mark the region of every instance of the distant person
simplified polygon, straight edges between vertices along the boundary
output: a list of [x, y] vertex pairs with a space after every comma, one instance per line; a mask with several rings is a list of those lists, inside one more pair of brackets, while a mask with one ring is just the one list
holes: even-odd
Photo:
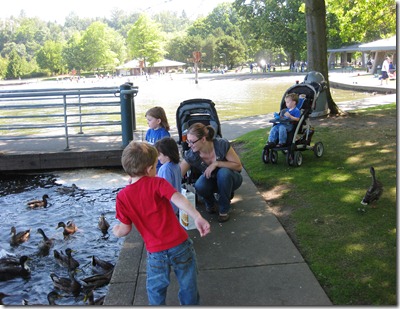
[[[162, 107], [157, 106], [148, 110], [145, 115], [149, 128], [146, 133], [145, 140], [153, 145], [159, 140], [164, 137], [171, 137], [169, 132], [170, 128], [165, 111]], [[158, 162], [157, 171], [160, 167], [162, 163]]]
[[389, 69], [390, 57], [386, 57], [382, 65], [381, 74], [382, 74], [381, 79], [381, 84], [379, 85], [383, 85], [383, 82], [385, 79], [386, 83], [387, 84], [388, 84], [389, 74]]
[[[161, 177], [165, 179], [179, 192], [181, 192], [182, 184], [182, 178], [180, 166], [179, 164], [180, 160], [179, 150], [176, 141], [172, 138], [168, 137], [164, 137], [156, 142], [155, 146], [158, 152], [158, 160], [163, 165], [158, 169], [157, 176]], [[177, 217], [179, 214], [179, 208], [171, 202], [171, 204]]]
[[116, 237], [123, 237], [129, 234], [133, 223], [145, 242], [147, 253], [147, 278], [146, 285], [149, 303], [151, 305], [166, 305], [167, 288], [170, 282], [170, 272], [172, 267], [179, 284], [179, 290], [178, 294], [180, 305], [199, 305], [199, 295], [197, 283], [197, 274], [198, 270], [195, 252], [193, 246], [193, 242], [188, 236], [187, 232], [178, 221], [170, 204], [171, 201], [178, 207], [188, 213], [193, 219], [201, 237], [206, 236], [210, 231], [210, 224], [201, 215], [191, 203], [166, 180], [160, 177], [155, 177], [158, 153], [155, 147], [145, 142], [131, 141], [123, 151], [121, 160], [124, 170], [132, 179], [132, 183], [121, 190], [116, 196], [116, 218], [121, 222], [113, 227], [113, 232]]

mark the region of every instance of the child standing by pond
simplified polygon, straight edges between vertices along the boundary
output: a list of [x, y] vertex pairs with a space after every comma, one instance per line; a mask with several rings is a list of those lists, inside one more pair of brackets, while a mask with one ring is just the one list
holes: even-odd
[[113, 226], [113, 234], [118, 237], [126, 236], [131, 230], [133, 223], [143, 238], [147, 251], [147, 279], [146, 286], [150, 305], [165, 305], [171, 267], [176, 275], [179, 283], [179, 291], [178, 296], [181, 305], [199, 305], [199, 296], [197, 284], [197, 262], [192, 240], [176, 218], [174, 211], [170, 205], [170, 200], [178, 207], [188, 213], [193, 219], [201, 237], [206, 236], [210, 231], [210, 225], [180, 192], [177, 192], [167, 180], [156, 176], [156, 168], [158, 153], [155, 147], [145, 142], [137, 142], [133, 141], [123, 150], [121, 162], [125, 171], [132, 179], [132, 183], [118, 193], [116, 199], [116, 217], [121, 223]]
[[[170, 128], [166, 115], [165, 110], [161, 107], [157, 106], [148, 110], [145, 115], [149, 128], [146, 133], [145, 140], [153, 145], [159, 140], [164, 137], [171, 137], [169, 132]], [[159, 161], [157, 165], [157, 170], [160, 168], [161, 164]]]
[[[181, 192], [182, 182], [182, 178], [181, 171], [179, 163], [180, 161], [180, 157], [178, 147], [176, 141], [172, 138], [168, 137], [164, 137], [156, 142], [155, 146], [158, 152], [158, 160], [162, 165], [157, 172], [157, 176], [161, 177], [165, 179], [179, 192]], [[171, 203], [175, 213], [178, 217], [179, 213], [179, 210], [177, 206]]]

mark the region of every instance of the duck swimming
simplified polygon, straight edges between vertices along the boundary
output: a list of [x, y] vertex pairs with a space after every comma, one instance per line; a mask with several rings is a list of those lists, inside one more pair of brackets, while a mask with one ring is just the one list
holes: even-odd
[[77, 227], [74, 222], [70, 220], [71, 221], [67, 221], [66, 225], [64, 222], [59, 222], [56, 229], [63, 227], [63, 233], [64, 237], [68, 237], [69, 235], [73, 234], [77, 231]]
[[85, 302], [88, 301], [88, 304], [91, 305], [99, 306], [104, 304], [105, 295], [95, 300], [94, 299], [94, 289], [85, 289], [84, 293], [84, 297], [83, 301]]
[[58, 264], [63, 267], [67, 267], [70, 270], [75, 270], [80, 264], [77, 260], [72, 257], [72, 254], [73, 250], [69, 248], [68, 247], [65, 251], [65, 255], [62, 251], [58, 252], [57, 250], [54, 250], [54, 256]]
[[98, 224], [98, 228], [101, 230], [104, 235], [107, 234], [108, 230], [110, 226], [110, 225], [107, 221], [103, 212], [99, 218]]
[[83, 282], [85, 282], [85, 286], [83, 286], [87, 289], [95, 289], [103, 286], [108, 284], [110, 282], [113, 272], [113, 270], [111, 270], [106, 273], [102, 274], [98, 274], [85, 278], [82, 279]]
[[48, 204], [47, 199], [49, 199], [49, 196], [46, 194], [45, 194], [42, 196], [42, 200], [34, 200], [27, 202], [27, 205], [28, 207], [33, 209], [38, 208], [43, 208], [47, 207]]
[[81, 291], [81, 285], [75, 278], [72, 270], [69, 270], [69, 278], [64, 277], [60, 277], [54, 273], [50, 273], [50, 276], [53, 282], [54, 287], [58, 289], [74, 295], [75, 297], [79, 295]]
[[16, 230], [15, 226], [12, 226], [11, 229], [11, 238], [10, 243], [12, 246], [16, 246], [28, 240], [30, 236], [30, 228], [29, 230], [25, 230], [17, 233]]
[[[47, 294], [48, 305], [58, 305], [54, 302], [58, 299], [63, 297], [55, 291], [51, 291], [51, 292]], [[36, 306], [45, 305], [43, 304], [35, 304], [29, 303], [29, 301], [25, 299], [23, 299], [22, 302], [23, 305]]]
[[18, 265], [4, 264], [6, 265], [0, 265], [0, 281], [5, 281], [13, 279], [17, 277], [21, 277], [25, 279], [29, 278], [31, 273], [31, 271], [27, 263], [29, 259], [27, 256], [21, 256], [20, 261]]
[[114, 264], [111, 263], [101, 259], [93, 255], [92, 258], [92, 266], [96, 268], [100, 268], [102, 271], [102, 272], [106, 271], [107, 272], [114, 269]]
[[39, 250], [39, 255], [42, 256], [48, 256], [51, 248], [54, 244], [54, 238], [49, 238], [45, 235], [44, 231], [40, 228], [38, 228], [37, 233], [41, 234], [43, 238], [41, 242], [40, 242], [38, 246]]

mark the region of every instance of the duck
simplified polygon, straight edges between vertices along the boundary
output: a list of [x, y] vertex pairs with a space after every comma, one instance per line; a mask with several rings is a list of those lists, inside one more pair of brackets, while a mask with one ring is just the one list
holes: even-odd
[[77, 227], [75, 223], [71, 220], [69, 222], [68, 220], [66, 224], [63, 222], [59, 222], [56, 229], [63, 227], [63, 232], [64, 238], [68, 237], [68, 236], [73, 234], [77, 231]]
[[16, 230], [15, 226], [12, 226], [11, 229], [11, 238], [10, 243], [12, 246], [16, 246], [28, 240], [30, 236], [30, 233], [31, 229], [21, 231], [17, 233]]
[[24, 264], [22, 263], [28, 259], [28, 257], [26, 256], [17, 257], [15, 256], [6, 256], [8, 257], [4, 257], [0, 258], [0, 267], [14, 266], [18, 266], [22, 264]]
[[[48, 305], [53, 305], [51, 306], [57, 305], [55, 301], [60, 298], [62, 298], [62, 296], [58, 293], [56, 291], [52, 291], [47, 294]], [[43, 304], [37, 304], [29, 303], [29, 301], [25, 299], [22, 300], [22, 305], [36, 306], [45, 305]]]
[[60, 187], [55, 190], [58, 192], [64, 194], [71, 194], [75, 192], [78, 188], [74, 183], [70, 186], [72, 187]]
[[49, 199], [49, 196], [46, 194], [45, 194], [42, 196], [42, 200], [36, 199], [38, 200], [32, 200], [26, 203], [28, 207], [33, 209], [38, 208], [43, 208], [47, 207], [48, 204], [47, 199]]
[[74, 270], [79, 267], [80, 263], [77, 260], [72, 257], [72, 254], [73, 250], [69, 248], [68, 247], [65, 251], [65, 255], [62, 251], [58, 252], [57, 250], [54, 250], [54, 257], [59, 265], [63, 267], [67, 267], [70, 270]]
[[87, 289], [95, 289], [103, 286], [108, 284], [110, 282], [113, 272], [113, 270], [111, 270], [103, 274], [98, 274], [87, 277], [82, 279], [83, 282], [86, 284], [83, 286]]
[[111, 263], [107, 261], [103, 260], [99, 258], [94, 255], [92, 257], [92, 263], [91, 261], [92, 266], [98, 269], [100, 268], [102, 272], [107, 272], [114, 269], [114, 264]]
[[104, 304], [105, 295], [95, 300], [94, 299], [94, 289], [85, 289], [84, 293], [84, 297], [83, 301], [88, 303], [90, 305], [100, 306]]
[[108, 230], [110, 226], [110, 225], [106, 219], [104, 214], [103, 212], [99, 218], [98, 225], [98, 227], [104, 235], [107, 234]]
[[41, 228], [37, 228], [37, 233], [41, 234], [43, 238], [41, 242], [40, 242], [38, 246], [39, 250], [39, 255], [41, 256], [45, 256], [49, 255], [50, 249], [53, 247], [54, 243], [54, 238], [48, 238], [44, 232]]
[[[367, 205], [372, 203], [378, 200], [379, 199], [383, 192], [383, 186], [381, 182], [376, 178], [375, 171], [374, 167], [370, 166], [370, 171], [372, 178], [372, 182], [365, 195], [361, 202], [362, 205]], [[376, 208], [376, 205], [372, 205], [373, 208]]]
[[17, 277], [21, 277], [25, 279], [27, 279], [30, 277], [31, 271], [28, 265], [27, 264], [28, 260], [30, 260], [26, 255], [20, 257], [19, 264], [17, 265], [8, 264], [0, 265], [0, 281], [5, 281], [13, 279]]
[[72, 270], [69, 270], [68, 273], [69, 274], [69, 278], [63, 277], [61, 277], [54, 273], [50, 273], [50, 277], [53, 282], [54, 287], [65, 292], [73, 294], [75, 297], [79, 295], [81, 291], [82, 286], [76, 279]]

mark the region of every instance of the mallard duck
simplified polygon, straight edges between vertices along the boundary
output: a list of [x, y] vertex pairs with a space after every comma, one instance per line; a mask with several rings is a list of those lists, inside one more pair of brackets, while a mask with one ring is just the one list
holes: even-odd
[[106, 273], [102, 274], [99, 274], [87, 277], [88, 278], [83, 278], [82, 281], [85, 282], [85, 288], [88, 289], [95, 289], [103, 286], [108, 284], [110, 281], [112, 276], [113, 270], [111, 270]]
[[105, 295], [95, 300], [94, 299], [94, 289], [85, 289], [84, 292], [84, 300], [82, 301], [87, 302], [87, 300], [89, 305], [94, 305], [98, 306], [103, 305], [105, 297]]
[[91, 263], [93, 267], [97, 268], [101, 268], [102, 272], [106, 271], [107, 272], [114, 269], [114, 264], [111, 263], [101, 259], [93, 255], [92, 258], [92, 263]]
[[20, 261], [19, 259], [19, 264], [17, 265], [8, 264], [0, 265], [0, 281], [4, 281], [16, 278], [17, 277], [21, 277], [26, 279], [30, 277], [31, 271], [27, 263], [29, 259], [27, 256], [21, 256]]
[[54, 256], [56, 260], [57, 263], [61, 266], [66, 267], [70, 270], [75, 270], [80, 264], [77, 260], [72, 257], [72, 254], [73, 250], [69, 248], [68, 247], [65, 251], [65, 255], [62, 251], [58, 252], [57, 250], [54, 250]]
[[45, 235], [44, 231], [40, 228], [38, 228], [37, 233], [41, 234], [43, 238], [43, 239], [39, 244], [38, 246], [39, 250], [39, 255], [42, 256], [48, 256], [51, 248], [54, 244], [54, 238], [49, 238]]
[[55, 190], [58, 192], [64, 194], [70, 194], [75, 192], [78, 188], [75, 184], [72, 184], [71, 187], [60, 187]]
[[102, 231], [103, 234], [107, 234], [108, 230], [110, 226], [110, 225], [107, 221], [103, 212], [99, 218], [98, 224], [98, 228]]
[[23, 264], [23, 262], [27, 260], [29, 258], [26, 256], [17, 257], [15, 256], [9, 256], [1, 258], [0, 259], [0, 267], [15, 266], [19, 266]]
[[31, 229], [25, 230], [17, 233], [16, 230], [15, 226], [12, 226], [11, 229], [11, 238], [10, 243], [12, 246], [16, 246], [28, 240], [30, 236], [30, 233]]
[[381, 182], [376, 179], [375, 171], [373, 167], [371, 165], [370, 170], [370, 172], [372, 176], [372, 181], [371, 186], [370, 186], [360, 204], [367, 205], [379, 199], [383, 192], [383, 186]]
[[54, 287], [65, 292], [73, 294], [74, 296], [78, 296], [80, 294], [81, 290], [81, 285], [76, 279], [72, 270], [68, 270], [69, 278], [64, 277], [60, 277], [54, 273], [50, 273], [50, 276], [53, 282]]
[[[58, 299], [63, 297], [55, 291], [51, 291], [51, 292], [47, 294], [48, 305], [58, 305], [54, 302]], [[25, 299], [23, 299], [22, 302], [23, 305], [36, 306], [45, 305], [43, 304], [35, 304], [29, 303], [29, 301]]]
[[27, 206], [33, 209], [34, 208], [43, 208], [47, 207], [48, 204], [47, 199], [49, 199], [49, 196], [46, 194], [45, 193], [42, 197], [42, 200], [32, 200], [28, 202], [27, 201]]
[[63, 222], [59, 222], [56, 229], [63, 227], [63, 233], [64, 237], [68, 237], [69, 235], [73, 234], [77, 231], [77, 227], [73, 221], [71, 219], [69, 222], [68, 220], [66, 224]]

